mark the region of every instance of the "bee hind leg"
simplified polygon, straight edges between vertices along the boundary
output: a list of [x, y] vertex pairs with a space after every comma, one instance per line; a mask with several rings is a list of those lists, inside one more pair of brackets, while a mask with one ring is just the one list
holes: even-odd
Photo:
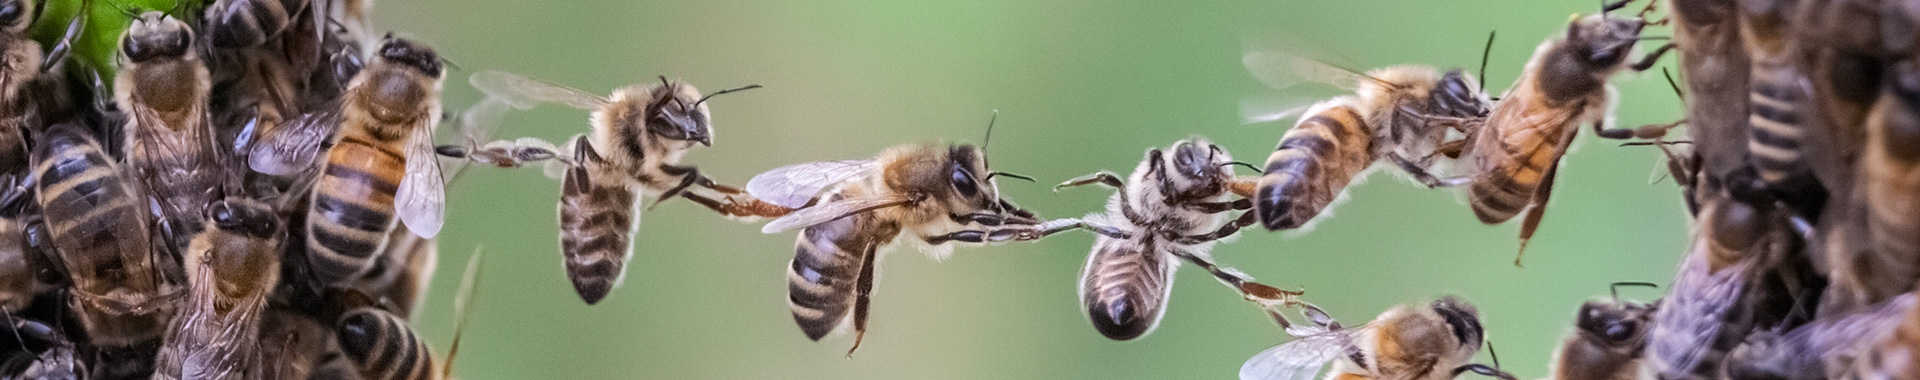
[[1451, 187], [1463, 186], [1471, 182], [1471, 177], [1464, 176], [1458, 177], [1441, 178], [1434, 175], [1422, 165], [1397, 154], [1387, 154], [1386, 157], [1405, 172], [1424, 185], [1430, 188]]
[[861, 268], [856, 281], [856, 295], [854, 309], [853, 321], [855, 332], [854, 342], [846, 354], [847, 358], [851, 359], [853, 354], [860, 346], [863, 339], [869, 314], [870, 296], [874, 282], [874, 275], [877, 253], [873, 247], [869, 247], [863, 255]]
[[1221, 239], [1236, 234], [1240, 229], [1253, 224], [1257, 221], [1257, 214], [1252, 212], [1244, 212], [1241, 216], [1221, 227], [1215, 231], [1207, 234], [1183, 236], [1171, 234], [1165, 236], [1175, 243], [1188, 245], [1205, 243]]
[[1181, 206], [1200, 212], [1211, 214], [1239, 210], [1246, 210], [1251, 209], [1253, 205], [1250, 199], [1240, 199], [1235, 201], [1225, 202], [1202, 202], [1188, 203]]
[[1070, 187], [1074, 187], [1092, 184], [1099, 184], [1118, 189], [1124, 188], [1124, 181], [1115, 174], [1107, 171], [1102, 171], [1066, 181], [1054, 187], [1055, 192]]
[[692, 186], [697, 184], [706, 187], [711, 188], [715, 185], [712, 180], [699, 174], [697, 167], [687, 166], [683, 167], [681, 166], [663, 165], [660, 169], [664, 172], [671, 175], [679, 175], [682, 179], [680, 183], [673, 187], [663, 192], [657, 200], [652, 204], [648, 206], [649, 210], [667, 200], [679, 195]]

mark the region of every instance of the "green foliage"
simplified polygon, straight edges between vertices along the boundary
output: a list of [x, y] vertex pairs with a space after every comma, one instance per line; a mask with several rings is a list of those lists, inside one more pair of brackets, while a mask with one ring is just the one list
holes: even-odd
[[85, 28], [73, 42], [69, 64], [77, 64], [97, 70], [109, 84], [117, 67], [119, 40], [137, 14], [155, 10], [162, 11], [193, 24], [197, 24], [199, 11], [206, 6], [206, 2], [187, 0], [49, 0], [28, 33], [46, 49], [51, 49], [63, 35], [80, 11], [85, 10]]

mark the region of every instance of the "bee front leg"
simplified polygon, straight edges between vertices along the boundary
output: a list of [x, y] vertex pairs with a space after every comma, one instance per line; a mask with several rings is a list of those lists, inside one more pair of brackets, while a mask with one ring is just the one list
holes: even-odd
[[1630, 68], [1635, 71], [1645, 71], [1657, 64], [1658, 60], [1671, 50], [1676, 47], [1676, 44], [1668, 43], [1658, 48], [1654, 51], [1644, 56], [1640, 61], [1633, 64]]
[[1251, 200], [1247, 199], [1240, 199], [1235, 201], [1223, 202], [1197, 202], [1184, 204], [1180, 206], [1199, 212], [1211, 214], [1239, 210], [1247, 210], [1253, 207]]
[[1221, 227], [1217, 230], [1206, 234], [1185, 236], [1169, 233], [1162, 235], [1175, 243], [1188, 245], [1205, 243], [1221, 239], [1237, 233], [1240, 229], [1253, 224], [1257, 221], [1257, 214], [1252, 212], [1244, 212], [1241, 216]]
[[1105, 171], [1099, 172], [1072, 179], [1055, 186], [1053, 190], [1058, 191], [1065, 188], [1081, 186], [1091, 184], [1099, 184], [1118, 189], [1124, 188], [1124, 181], [1114, 173]]
[[673, 187], [663, 192], [660, 196], [653, 204], [648, 207], [649, 210], [667, 200], [679, 195], [687, 189], [694, 185], [699, 185], [710, 188], [715, 185], [712, 180], [701, 175], [696, 167], [690, 166], [684, 166], [662, 165], [660, 170], [670, 175], [679, 175], [682, 179], [680, 183]]
[[1423, 166], [1396, 153], [1384, 155], [1397, 166], [1423, 184], [1430, 188], [1465, 186], [1471, 181], [1471, 177], [1460, 177], [1440, 178], [1427, 171]]

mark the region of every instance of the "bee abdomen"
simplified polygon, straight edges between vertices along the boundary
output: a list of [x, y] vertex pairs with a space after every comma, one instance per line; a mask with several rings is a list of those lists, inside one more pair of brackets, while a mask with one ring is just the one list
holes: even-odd
[[[596, 304], [617, 287], [623, 278], [625, 261], [631, 256], [631, 235], [636, 224], [635, 192], [621, 186], [602, 186], [595, 184], [575, 184], [575, 176], [567, 176], [559, 210], [561, 230], [560, 239], [566, 271], [578, 294], [587, 304]], [[583, 193], [572, 189], [588, 189]]]
[[337, 337], [341, 351], [352, 361], [359, 371], [363, 380], [423, 380], [431, 378], [433, 370], [432, 357], [426, 345], [404, 320], [390, 313], [374, 308], [360, 308], [343, 315], [338, 326]]
[[1256, 194], [1255, 208], [1264, 226], [1271, 230], [1298, 228], [1311, 220], [1330, 204], [1355, 176], [1371, 163], [1371, 140], [1367, 125], [1351, 107], [1336, 106], [1305, 118], [1283, 136], [1278, 148], [1267, 160], [1265, 174], [1261, 177]]
[[832, 331], [845, 319], [850, 309], [861, 264], [857, 252], [849, 252], [849, 248], [869, 248], [845, 245], [838, 238], [843, 237], [837, 232], [849, 232], [843, 225], [852, 225], [854, 217], [809, 227], [797, 237], [795, 257], [790, 263], [787, 273], [789, 285], [789, 305], [795, 320], [807, 337], [816, 341]]
[[1499, 224], [1514, 217], [1531, 202], [1532, 193], [1540, 182], [1529, 183], [1516, 180], [1514, 176], [1503, 171], [1496, 170], [1484, 173], [1480, 178], [1476, 178], [1469, 186], [1470, 205], [1477, 218], [1485, 224]]
[[1165, 308], [1171, 283], [1169, 263], [1156, 252], [1150, 252], [1139, 246], [1125, 246], [1126, 241], [1112, 241], [1102, 238], [1102, 244], [1097, 244], [1083, 271], [1082, 295], [1083, 311], [1087, 312], [1095, 328], [1105, 336], [1115, 340], [1130, 340], [1144, 335], [1156, 327]]
[[368, 270], [373, 262], [373, 255], [384, 246], [387, 234], [394, 226], [394, 198], [403, 172], [403, 157], [396, 152], [346, 138], [329, 155], [329, 163], [316, 184], [307, 218], [308, 261], [314, 277], [325, 284], [339, 285]]
[[1805, 136], [1803, 106], [1808, 103], [1808, 98], [1795, 83], [1793, 78], [1757, 72], [1752, 78], [1749, 99], [1750, 109], [1749, 148], [1755, 168], [1761, 179], [1769, 185], [1778, 188], [1795, 185], [1788, 182], [1800, 179], [1810, 174], [1801, 157], [1801, 145]]

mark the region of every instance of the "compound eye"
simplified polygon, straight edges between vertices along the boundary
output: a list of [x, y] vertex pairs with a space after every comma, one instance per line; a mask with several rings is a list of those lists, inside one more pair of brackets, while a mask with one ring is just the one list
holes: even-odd
[[1604, 337], [1608, 340], [1614, 342], [1622, 342], [1632, 339], [1638, 329], [1637, 323], [1629, 321], [1622, 321], [1624, 322], [1609, 323], [1604, 332]]
[[967, 170], [956, 165], [950, 172], [950, 180], [953, 186], [960, 195], [967, 197], [971, 197], [977, 195], [979, 191], [978, 186], [973, 177]]

